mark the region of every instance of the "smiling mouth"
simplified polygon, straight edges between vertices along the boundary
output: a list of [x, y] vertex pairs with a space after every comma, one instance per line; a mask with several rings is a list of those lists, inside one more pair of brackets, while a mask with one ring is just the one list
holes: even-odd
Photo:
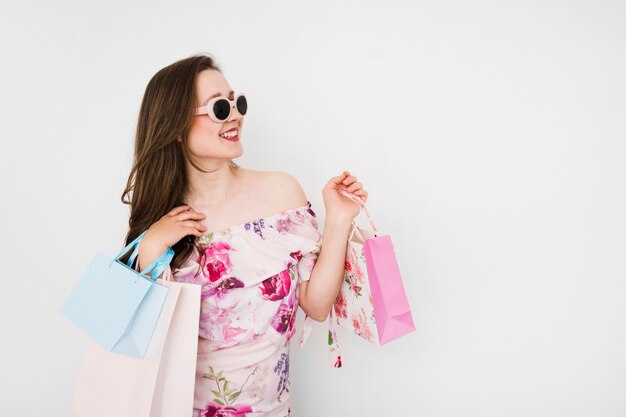
[[238, 138], [239, 134], [239, 132], [237, 128], [234, 128], [230, 130], [219, 135], [222, 138], [229, 140], [235, 140]]

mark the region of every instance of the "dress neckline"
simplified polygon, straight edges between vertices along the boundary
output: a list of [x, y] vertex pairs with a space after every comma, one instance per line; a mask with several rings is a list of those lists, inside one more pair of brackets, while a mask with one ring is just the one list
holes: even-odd
[[293, 208], [280, 211], [267, 215], [257, 218], [251, 219], [245, 222], [233, 225], [221, 230], [214, 231], [208, 232], [196, 238], [196, 240], [202, 239], [210, 235], [218, 235], [231, 234], [237, 231], [242, 230], [246, 230], [245, 226], [254, 224], [252, 223], [257, 223], [262, 219], [265, 223], [269, 220], [273, 219], [280, 215], [303, 210], [312, 212], [311, 208], [311, 202], [307, 199], [307, 204]]

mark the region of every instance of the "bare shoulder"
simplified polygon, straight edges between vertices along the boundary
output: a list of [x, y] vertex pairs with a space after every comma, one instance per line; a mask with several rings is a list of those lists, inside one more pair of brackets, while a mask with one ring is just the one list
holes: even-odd
[[292, 175], [288, 173], [279, 171], [257, 171], [260, 179], [261, 187], [267, 196], [271, 196], [272, 204], [275, 211], [281, 211], [304, 206], [307, 204], [308, 199], [302, 187], [297, 179]]

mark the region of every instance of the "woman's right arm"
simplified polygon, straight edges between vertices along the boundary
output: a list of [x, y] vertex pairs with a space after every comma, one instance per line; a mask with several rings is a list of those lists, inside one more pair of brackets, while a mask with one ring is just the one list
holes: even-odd
[[156, 222], [150, 226], [147, 232], [139, 242], [137, 260], [137, 271], [142, 271], [164, 253], [168, 248], [173, 246], [184, 237], [191, 234], [200, 237], [207, 228], [199, 222], [206, 217], [203, 213], [196, 212], [188, 205], [174, 207], [173, 209]]
[[169, 247], [158, 244], [158, 242], [150, 242], [146, 241], [144, 236], [139, 243], [138, 254], [137, 259], [138, 257], [137, 271], [142, 271], [145, 267], [149, 265], [153, 262], [160, 256], [167, 251]]

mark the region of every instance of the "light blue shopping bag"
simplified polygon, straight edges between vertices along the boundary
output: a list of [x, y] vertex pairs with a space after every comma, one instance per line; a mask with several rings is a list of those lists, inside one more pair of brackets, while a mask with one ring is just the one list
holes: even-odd
[[[98, 251], [63, 306], [60, 311], [89, 336], [109, 351], [139, 358], [143, 358], [147, 349], [169, 289], [156, 283], [156, 279], [172, 260], [174, 253], [171, 247], [140, 273], [131, 268], [138, 251], [139, 242], [146, 232], [146, 230], [112, 259]], [[126, 265], [118, 260], [134, 245], [134, 250]], [[151, 270], [150, 278], [142, 276]]]

